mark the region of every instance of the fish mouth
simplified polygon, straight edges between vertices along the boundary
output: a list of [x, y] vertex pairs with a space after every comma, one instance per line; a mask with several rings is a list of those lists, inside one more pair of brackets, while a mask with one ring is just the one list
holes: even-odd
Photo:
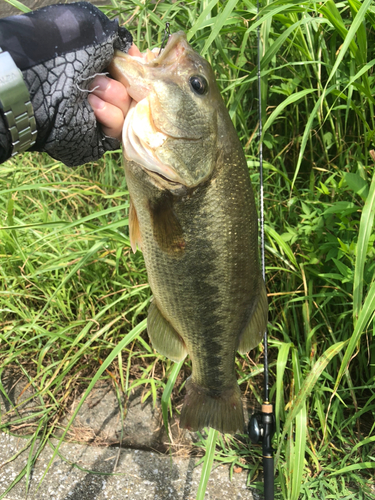
[[190, 48], [187, 42], [185, 33], [181, 31], [171, 34], [164, 49], [154, 48], [152, 51], [148, 50], [140, 56], [133, 56], [115, 49], [113, 61], [109, 64], [109, 70], [111, 74], [126, 87], [128, 93], [132, 99], [138, 102], [149, 95], [151, 91], [150, 85], [145, 82], [147, 69], [167, 65], [169, 69], [173, 69], [172, 67], [177, 66], [181, 57]]
[[131, 105], [125, 120], [122, 134], [123, 150], [124, 155], [127, 160], [135, 162], [161, 187], [169, 189], [176, 189], [185, 186], [185, 182], [172, 167], [160, 160], [157, 154], [157, 149], [163, 145], [167, 140], [169, 136], [161, 131], [156, 127], [152, 117], [148, 96], [138, 102], [134, 101]]
[[189, 46], [187, 42], [186, 35], [183, 31], [179, 31], [169, 36], [166, 46], [160, 50], [156, 57], [150, 60], [149, 65], [158, 65], [166, 63], [171, 64], [179, 61], [180, 57], [184, 54], [186, 49], [189, 49]]
[[115, 51], [115, 56], [109, 68], [112, 75], [124, 85], [133, 101], [125, 119], [122, 136], [123, 150], [125, 158], [140, 165], [145, 172], [161, 187], [169, 189], [176, 189], [187, 186], [187, 182], [170, 166], [159, 159], [157, 151], [167, 140], [174, 137], [159, 129], [156, 125], [152, 115], [150, 95], [152, 89], [145, 76], [148, 68], [152, 68], [160, 66], [168, 66], [169, 71], [177, 66], [186, 49], [189, 49], [185, 33], [181, 31], [171, 35], [164, 49], [161, 50], [157, 48], [152, 51], [148, 51], [141, 56], [132, 56], [119, 51]]
[[153, 178], [155, 182], [159, 187], [164, 188], [171, 190], [178, 190], [185, 189], [187, 185], [177, 182], [171, 180], [165, 176], [157, 172], [153, 172], [149, 170], [147, 170], [147, 174]]

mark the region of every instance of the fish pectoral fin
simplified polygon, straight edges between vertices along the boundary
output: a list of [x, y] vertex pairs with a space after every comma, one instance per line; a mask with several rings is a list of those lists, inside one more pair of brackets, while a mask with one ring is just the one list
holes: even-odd
[[155, 205], [150, 207], [153, 223], [153, 231], [154, 237], [161, 250], [169, 254], [177, 255], [184, 251], [185, 247], [185, 242], [182, 228], [173, 210], [173, 205], [169, 197], [165, 197]]
[[140, 249], [142, 249], [142, 240], [137, 213], [131, 198], [130, 197], [129, 218], [129, 228], [130, 242], [133, 253], [136, 253], [137, 247], [137, 243]]
[[161, 313], [153, 300], [150, 306], [147, 319], [147, 330], [153, 346], [156, 351], [174, 361], [178, 362], [182, 360], [186, 357], [187, 353], [186, 347], [181, 337]]
[[268, 303], [266, 289], [262, 280], [260, 293], [256, 304], [248, 324], [245, 328], [240, 339], [238, 350], [241, 354], [246, 353], [258, 345], [262, 340], [267, 325], [268, 307]]

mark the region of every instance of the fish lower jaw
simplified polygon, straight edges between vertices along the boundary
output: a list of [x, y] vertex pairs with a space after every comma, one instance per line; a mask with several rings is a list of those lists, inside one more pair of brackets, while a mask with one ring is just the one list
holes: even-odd
[[162, 188], [164, 189], [175, 190], [186, 189], [186, 186], [180, 183], [173, 181], [165, 176], [157, 172], [151, 171], [141, 165], [140, 165], [143, 169], [155, 182], [157, 186]]
[[162, 146], [168, 138], [166, 134], [157, 129], [152, 118], [148, 99], [143, 99], [140, 103], [133, 102], [125, 119], [122, 136], [123, 148], [123, 152], [126, 159], [135, 163], [141, 167], [155, 182], [157, 186], [166, 189], [179, 189], [183, 186], [178, 175], [173, 168], [163, 162], [158, 158], [157, 149]]

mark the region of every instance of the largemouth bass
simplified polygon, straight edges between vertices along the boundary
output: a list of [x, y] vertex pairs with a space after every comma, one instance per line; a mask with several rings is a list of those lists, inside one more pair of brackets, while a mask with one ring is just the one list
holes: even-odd
[[147, 330], [156, 351], [178, 362], [189, 354], [192, 364], [192, 373], [186, 384], [186, 394], [180, 420], [181, 427], [196, 431], [208, 425], [224, 433], [244, 432], [244, 421], [241, 393], [235, 374], [235, 352], [246, 353], [261, 341], [266, 326], [268, 306], [265, 286], [259, 269], [257, 215], [246, 162], [242, 148], [219, 91], [210, 65], [190, 47], [183, 32], [172, 34], [161, 55], [149, 52], [144, 57], [132, 57], [117, 51], [110, 68], [111, 74], [125, 85], [134, 102], [126, 118], [123, 131], [123, 144], [126, 176], [130, 197], [129, 223], [131, 243], [135, 252], [137, 243], [142, 249], [153, 297], [148, 313]]

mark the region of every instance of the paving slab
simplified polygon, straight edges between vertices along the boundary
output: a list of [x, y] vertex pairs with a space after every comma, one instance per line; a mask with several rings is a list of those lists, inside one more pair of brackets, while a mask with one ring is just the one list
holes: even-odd
[[[56, 457], [45, 478], [40, 482], [53, 453], [51, 447], [46, 447], [39, 456], [31, 475], [28, 500], [195, 500], [202, 466], [195, 467], [198, 458], [172, 457], [154, 452], [139, 450], [132, 450], [116, 447], [103, 447], [66, 443], [62, 443], [60, 450], [61, 455]], [[221, 465], [212, 471], [209, 481], [205, 498], [209, 500], [259, 500], [259, 495], [246, 485], [247, 476], [245, 471], [235, 474], [230, 481], [228, 466]], [[25, 438], [12, 436], [5, 433], [0, 433], [0, 497], [27, 463], [28, 451], [22, 453], [12, 462], [6, 462], [26, 445]], [[3, 500], [22, 500], [26, 498], [25, 488], [26, 480], [24, 478], [5, 496]], [[116, 475], [107, 475], [113, 473], [117, 460]]]
[[[123, 447], [142, 449], [155, 449], [159, 451], [166, 451], [166, 446], [163, 444], [167, 439], [163, 424], [159, 400], [155, 406], [150, 398], [144, 401], [142, 388], [138, 388], [131, 392], [125, 399], [124, 395], [117, 396], [112, 384], [100, 379], [95, 385], [81, 407], [68, 432], [68, 438], [72, 437], [74, 441], [83, 441], [96, 445], [114, 445], [119, 444]], [[68, 413], [61, 423], [61, 427], [65, 428], [80, 400], [76, 400], [72, 405]]]
[[[154, 405], [150, 399], [144, 401], [142, 389], [137, 389], [118, 397], [110, 382], [102, 380], [96, 384], [73, 421], [65, 438], [71, 441], [61, 444], [59, 456], [55, 457], [53, 464], [40, 484], [53, 453], [51, 447], [46, 447], [39, 456], [31, 473], [28, 500], [100, 500], [109, 499], [195, 500], [202, 466], [194, 467], [199, 458], [190, 456], [198, 435], [179, 428], [178, 419], [170, 419], [172, 446], [167, 437], [163, 426], [159, 401]], [[18, 373], [8, 370], [1, 374], [4, 394], [0, 394], [1, 423], [17, 435], [0, 432], [0, 498], [27, 464], [29, 450], [21, 452], [14, 461], [8, 461], [27, 445], [27, 439], [23, 434], [31, 431], [28, 424], [18, 423], [20, 417], [36, 424], [40, 402], [25, 378]], [[221, 465], [211, 472], [205, 499], [234, 499], [253, 500], [259, 498], [255, 490], [246, 487], [247, 475], [245, 471], [234, 474], [230, 481], [229, 467]], [[26, 499], [26, 478], [25, 477], [3, 497], [7, 500]], [[71, 404], [59, 425], [61, 435], [79, 402], [79, 398]], [[171, 455], [166, 452], [170, 449], [174, 450]], [[59, 441], [52, 439], [53, 446]]]
[[[163, 424], [160, 399], [154, 404], [151, 397], [144, 401], [144, 390], [139, 387], [131, 391], [127, 396], [121, 395], [117, 396], [112, 384], [105, 380], [99, 380], [92, 389], [69, 428], [64, 440], [99, 446], [121, 445], [121, 447], [164, 452], [169, 450], [170, 444]], [[27, 419], [27, 424], [37, 423], [40, 415], [40, 402], [25, 378], [18, 373], [5, 369], [1, 381], [3, 386], [4, 394], [0, 392], [0, 412], [2, 424], [9, 424], [8, 428], [13, 433], [22, 435], [30, 433], [30, 425], [18, 424], [20, 418]], [[176, 419], [170, 419], [170, 430], [175, 449], [187, 449], [199, 437], [194, 433], [180, 429]], [[67, 426], [80, 400], [80, 397], [72, 403], [59, 423], [59, 428], [54, 430], [54, 435], [60, 437]]]

